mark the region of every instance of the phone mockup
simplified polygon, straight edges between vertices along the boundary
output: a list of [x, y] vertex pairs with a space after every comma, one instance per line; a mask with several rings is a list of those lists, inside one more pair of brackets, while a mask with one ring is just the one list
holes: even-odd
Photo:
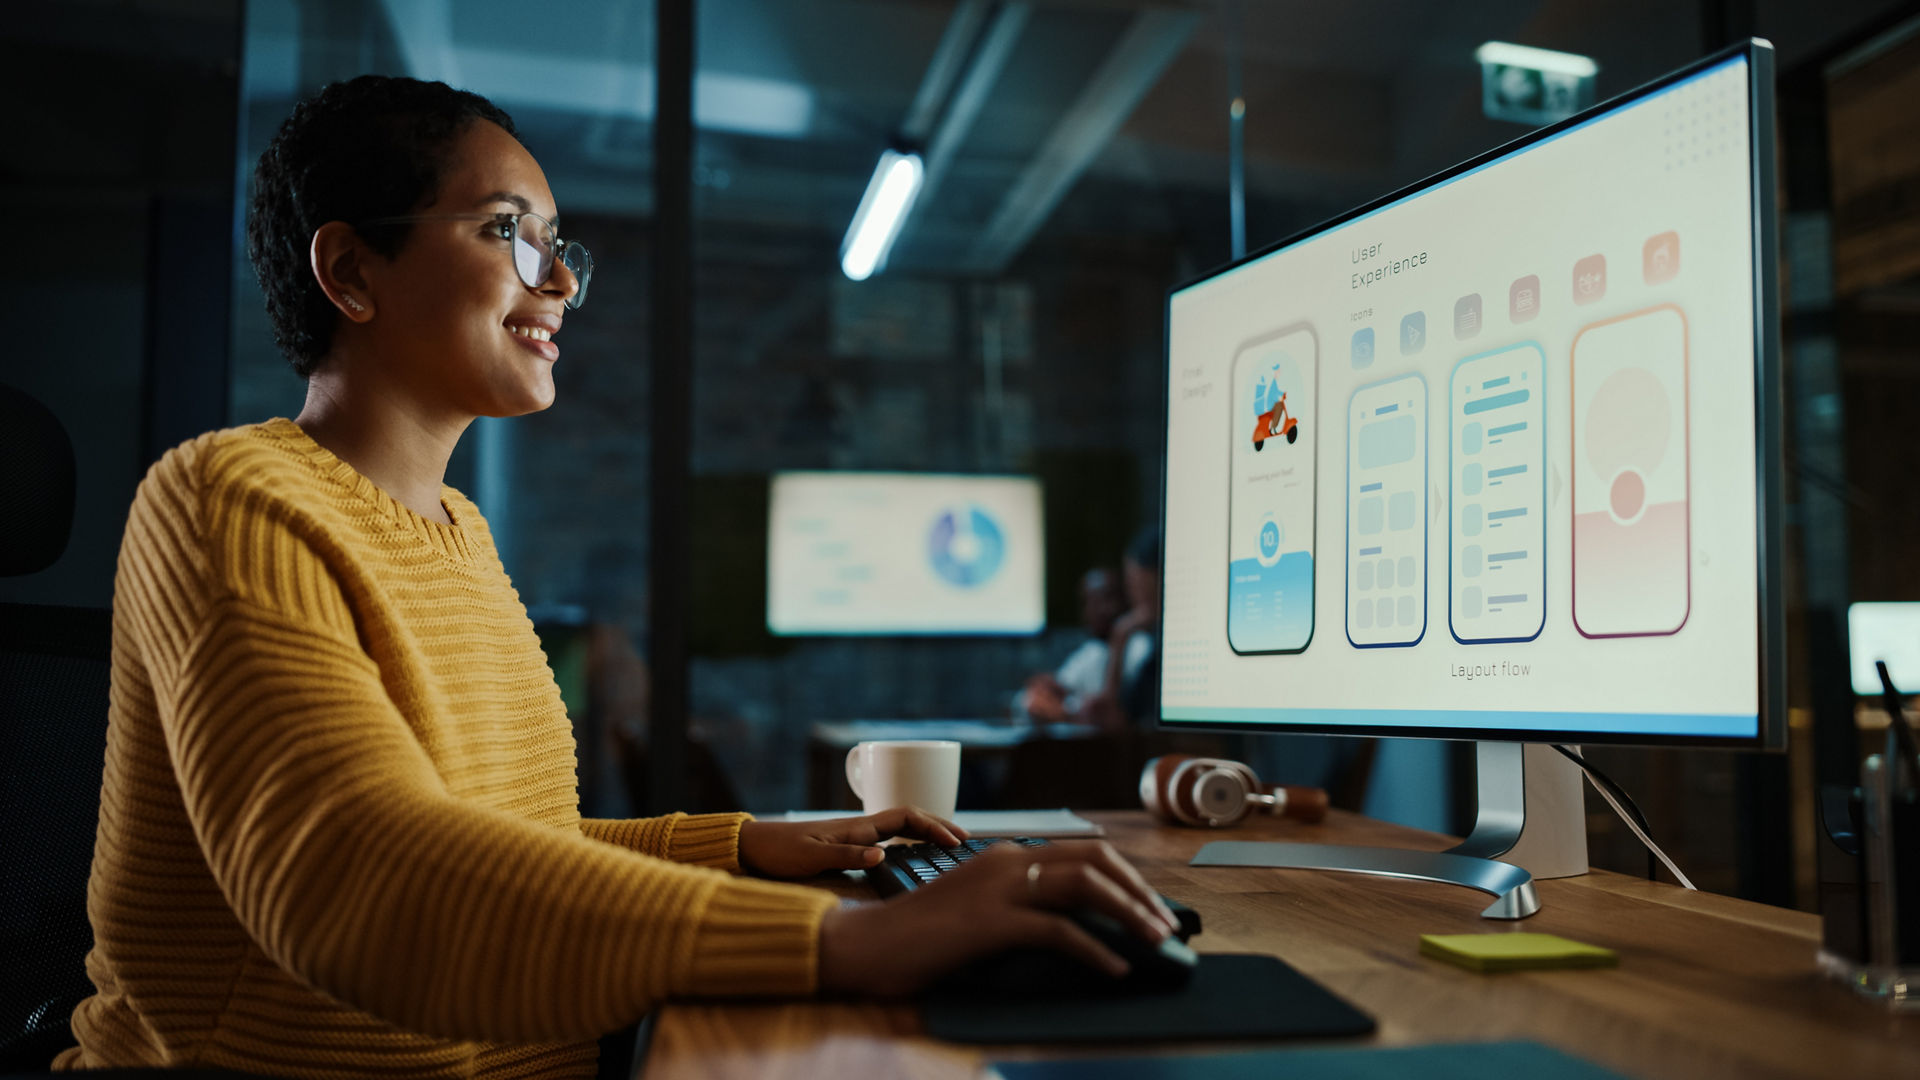
[[1527, 341], [1469, 357], [1454, 367], [1450, 389], [1450, 625], [1454, 639], [1465, 644], [1528, 641], [1540, 635], [1545, 620], [1545, 355], [1538, 343]]
[[1687, 323], [1683, 310], [1669, 303], [1587, 325], [1575, 335], [1571, 352], [1572, 426], [1572, 616], [1577, 630], [1588, 638], [1668, 635], [1682, 629], [1690, 610], [1690, 522]]
[[1427, 382], [1420, 374], [1409, 374], [1358, 389], [1351, 399], [1348, 412], [1346, 565], [1346, 618], [1348, 642], [1359, 648], [1414, 646], [1425, 636], [1427, 603], [1428, 473]]
[[1318, 339], [1310, 325], [1299, 324], [1248, 342], [1237, 351], [1232, 367], [1231, 413], [1223, 436], [1231, 441], [1229, 459], [1228, 642], [1237, 654], [1300, 652], [1307, 647], [1313, 635], [1316, 478]]

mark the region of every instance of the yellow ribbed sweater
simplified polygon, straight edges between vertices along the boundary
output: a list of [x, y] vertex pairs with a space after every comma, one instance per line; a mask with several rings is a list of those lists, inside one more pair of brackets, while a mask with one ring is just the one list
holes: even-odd
[[415, 515], [285, 419], [205, 435], [166, 454], [138, 488], [115, 577], [109, 737], [88, 906], [96, 941], [86, 965], [97, 990], [72, 1017], [79, 1047], [61, 1056], [58, 1067], [197, 1064], [303, 1077], [592, 1076], [598, 1035], [631, 1023], [668, 995], [803, 995], [815, 986], [818, 923], [835, 899], [823, 891], [736, 877], [739, 813], [605, 822], [579, 817], [572, 730], [537, 638], [475, 506], [452, 487], [442, 489], [451, 527]]

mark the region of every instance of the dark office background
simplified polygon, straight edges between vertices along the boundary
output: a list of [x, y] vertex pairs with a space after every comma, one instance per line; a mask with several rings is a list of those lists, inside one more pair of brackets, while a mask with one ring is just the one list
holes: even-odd
[[[1115, 0], [724, 0], [572, 3], [539, 7], [503, 0], [69, 0], [10, 13], [3, 28], [11, 134], [0, 154], [13, 257], [2, 259], [0, 379], [50, 404], [75, 437], [79, 504], [69, 551], [44, 573], [0, 582], [0, 600], [106, 607], [121, 525], [138, 479], [163, 450], [201, 431], [298, 412], [304, 389], [273, 348], [258, 290], [238, 242], [251, 163], [296, 98], [364, 71], [438, 78], [485, 93], [514, 115], [576, 235], [597, 257], [593, 302], [569, 321], [555, 409], [471, 430], [448, 476], [486, 511], [580, 725], [583, 797], [600, 813], [647, 808], [668, 776], [682, 805], [724, 798], [761, 810], [807, 803], [807, 730], [817, 720], [1002, 715], [1025, 673], [1054, 666], [1077, 640], [1074, 581], [1158, 512], [1164, 290], [1230, 257], [1228, 100], [1236, 76], [1245, 105], [1245, 237], [1249, 250], [1524, 132], [1481, 115], [1474, 46], [1496, 38], [1594, 57], [1603, 99], [1750, 33], [1772, 38], [1780, 57], [1792, 747], [1781, 757], [1610, 748], [1593, 754], [1639, 795], [1658, 833], [1702, 887], [1809, 906], [1814, 781], [1846, 776], [1857, 734], [1840, 621], [1849, 600], [1920, 599], [1912, 421], [1920, 378], [1920, 15], [1887, 2], [1472, 0], [1356, 4]], [[791, 640], [763, 631], [767, 475], [796, 467], [1034, 473], [1046, 482], [1050, 630], [1034, 638]], [[949, 36], [971, 29], [978, 43], [960, 78], [978, 112], [948, 109], [930, 130], [948, 148], [883, 274], [856, 285], [838, 272], [838, 246], [881, 148], [904, 128]], [[1461, 757], [1440, 744], [1392, 742], [1379, 753], [1368, 810], [1414, 824], [1460, 830]], [[1642, 871], [1645, 858], [1602, 806], [1592, 817], [1595, 864]], [[695, 91], [689, 142], [673, 138], [689, 78]], [[1270, 738], [1244, 750], [1283, 763], [1295, 744]]]

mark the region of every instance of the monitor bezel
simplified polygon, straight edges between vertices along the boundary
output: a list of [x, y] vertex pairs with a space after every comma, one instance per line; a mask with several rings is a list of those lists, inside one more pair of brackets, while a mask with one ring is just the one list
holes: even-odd
[[[1155, 721], [1161, 729], [1249, 734], [1310, 734], [1454, 740], [1664, 746], [1778, 751], [1785, 748], [1786, 665], [1782, 567], [1782, 411], [1775, 158], [1774, 50], [1768, 40], [1753, 38], [1713, 53], [1628, 91], [1307, 228], [1171, 288], [1166, 295], [1162, 353], [1167, 365], [1161, 383], [1163, 420], [1171, 416], [1171, 303], [1180, 293], [1614, 111], [1619, 110], [1732, 59], [1746, 58], [1749, 101], [1750, 197], [1754, 259], [1753, 280], [1757, 545], [1758, 715], [1753, 736], [1658, 735], [1543, 728], [1481, 728], [1180, 720], [1164, 716], [1164, 664], [1155, 672]], [[1160, 457], [1162, 548], [1167, 518], [1168, 448], [1165, 423]], [[1162, 573], [1161, 611], [1165, 611], [1165, 577]]]

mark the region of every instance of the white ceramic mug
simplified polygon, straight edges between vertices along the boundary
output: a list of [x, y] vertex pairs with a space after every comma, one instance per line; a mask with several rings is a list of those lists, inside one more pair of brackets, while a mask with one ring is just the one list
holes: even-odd
[[862, 801], [864, 812], [869, 814], [908, 804], [949, 820], [955, 813], [961, 749], [959, 742], [947, 740], [862, 741], [849, 751], [846, 761], [846, 776], [851, 789]]

